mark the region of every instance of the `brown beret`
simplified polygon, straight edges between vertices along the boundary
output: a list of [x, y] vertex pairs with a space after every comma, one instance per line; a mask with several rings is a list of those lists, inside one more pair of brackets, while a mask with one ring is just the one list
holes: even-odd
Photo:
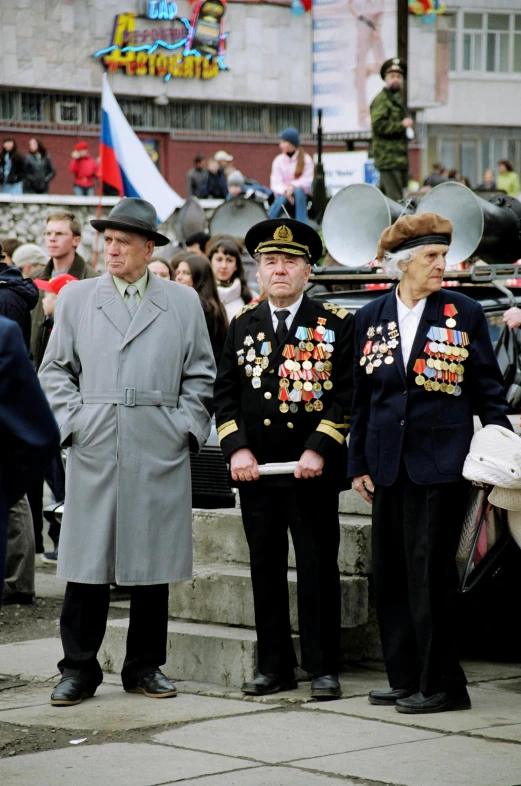
[[432, 212], [423, 212], [418, 214], [402, 216], [392, 225], [384, 230], [379, 239], [376, 257], [381, 260], [386, 252], [395, 252], [420, 246], [426, 244], [440, 244], [451, 245], [453, 227], [451, 221], [446, 218]]

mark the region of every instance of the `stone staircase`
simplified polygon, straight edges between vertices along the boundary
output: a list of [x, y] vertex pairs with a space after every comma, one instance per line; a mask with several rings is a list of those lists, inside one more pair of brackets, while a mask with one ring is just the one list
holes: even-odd
[[[230, 686], [239, 686], [255, 672], [256, 654], [253, 601], [249, 571], [249, 555], [239, 508], [222, 510], [193, 510], [194, 559], [194, 575], [191, 581], [171, 585], [169, 605], [168, 657], [165, 671], [172, 678]], [[341, 574], [343, 658], [347, 661], [379, 657], [379, 642], [374, 617], [369, 601], [368, 577], [370, 573], [370, 530], [369, 507], [353, 492], [343, 492], [340, 503], [340, 520], [341, 534], [339, 560]], [[128, 620], [110, 620], [100, 656], [105, 670], [119, 671], [123, 661]], [[295, 559], [293, 549], [290, 545], [288, 581], [290, 592], [291, 623], [298, 653], [298, 630]]]

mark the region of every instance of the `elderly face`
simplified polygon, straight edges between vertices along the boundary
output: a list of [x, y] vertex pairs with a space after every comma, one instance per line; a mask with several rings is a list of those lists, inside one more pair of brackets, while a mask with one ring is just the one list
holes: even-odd
[[386, 74], [384, 81], [386, 85], [391, 91], [396, 92], [400, 91], [403, 87], [404, 81], [403, 76], [400, 72], [396, 71], [391, 71]]
[[311, 268], [306, 257], [297, 255], [275, 252], [261, 253], [259, 264], [259, 278], [263, 288], [271, 301], [276, 305], [290, 304], [294, 302], [300, 297], [309, 278]]
[[104, 251], [105, 261], [108, 272], [131, 283], [135, 282], [144, 275], [147, 263], [151, 259], [155, 246], [154, 242], [139, 234], [108, 228], [104, 232]]
[[420, 296], [424, 297], [433, 292], [437, 291], [441, 288], [446, 264], [446, 258], [449, 248], [446, 244], [429, 244], [420, 248], [411, 261], [407, 263], [401, 263], [400, 266], [404, 273], [403, 280], [404, 284], [419, 293], [424, 293]]

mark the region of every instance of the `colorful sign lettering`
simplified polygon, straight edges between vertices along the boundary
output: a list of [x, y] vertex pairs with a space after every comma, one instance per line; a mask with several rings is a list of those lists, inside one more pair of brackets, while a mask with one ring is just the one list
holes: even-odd
[[120, 13], [115, 19], [110, 47], [94, 52], [94, 57], [99, 58], [109, 73], [114, 73], [122, 68], [128, 76], [159, 76], [166, 82], [173, 78], [213, 80], [226, 66], [224, 62], [226, 33], [224, 32], [223, 19], [226, 9], [226, 0], [203, 0], [196, 4], [190, 23], [186, 18], [177, 17], [177, 3], [161, 0], [150, 0], [147, 4], [147, 19], [167, 23], [151, 28], [137, 29], [136, 24], [138, 17], [134, 12]]

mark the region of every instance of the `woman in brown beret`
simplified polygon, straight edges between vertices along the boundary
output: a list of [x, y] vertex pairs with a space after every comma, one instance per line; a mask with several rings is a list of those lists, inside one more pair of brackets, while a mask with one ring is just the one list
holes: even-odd
[[354, 392], [349, 451], [348, 472], [358, 493], [372, 505], [372, 544], [375, 599], [390, 690], [370, 691], [369, 700], [372, 704], [393, 705], [402, 713], [422, 713], [471, 708], [465, 676], [459, 664], [455, 612], [458, 577], [455, 556], [467, 503], [468, 486], [461, 473], [474, 431], [473, 414], [479, 415], [482, 425], [495, 424], [510, 428], [502, 383], [481, 304], [453, 289], [442, 289], [446, 258], [452, 236], [452, 225], [448, 220], [431, 212], [402, 217], [381, 234], [377, 255], [387, 273], [398, 280], [396, 288], [363, 307], [355, 316]]

